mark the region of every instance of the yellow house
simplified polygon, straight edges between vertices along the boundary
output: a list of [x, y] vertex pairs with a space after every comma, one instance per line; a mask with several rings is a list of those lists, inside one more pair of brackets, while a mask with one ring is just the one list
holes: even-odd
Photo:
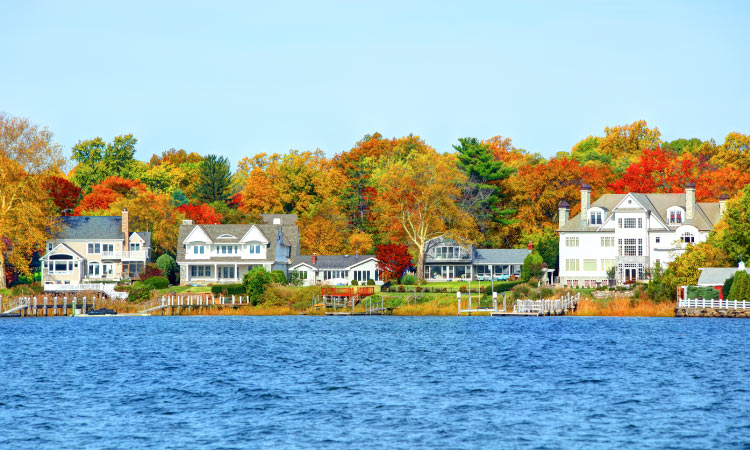
[[91, 285], [137, 278], [150, 258], [151, 236], [150, 232], [130, 232], [129, 225], [128, 210], [124, 209], [121, 216], [69, 216], [61, 217], [62, 229], [53, 239], [47, 242], [45, 255], [41, 258], [42, 280], [46, 291], [64, 291], [87, 290]]

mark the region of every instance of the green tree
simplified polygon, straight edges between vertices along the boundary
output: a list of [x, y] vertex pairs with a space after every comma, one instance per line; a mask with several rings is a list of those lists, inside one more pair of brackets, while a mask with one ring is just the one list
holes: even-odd
[[460, 145], [453, 146], [457, 153], [458, 160], [457, 165], [466, 176], [466, 182], [462, 184], [461, 207], [473, 216], [481, 233], [485, 235], [492, 224], [509, 225], [513, 223], [512, 217], [516, 210], [504, 207], [506, 194], [502, 193], [499, 184], [515, 172], [514, 168], [505, 165], [502, 161], [495, 158], [488, 145], [481, 143], [475, 138], [459, 138]]
[[89, 191], [91, 186], [101, 183], [104, 179], [115, 176], [127, 179], [140, 179], [146, 168], [145, 164], [134, 159], [135, 149], [137, 139], [130, 134], [115, 137], [111, 143], [107, 143], [99, 137], [90, 140], [80, 141], [72, 148], [72, 159], [78, 163], [72, 173], [72, 181], [85, 192]]
[[201, 164], [200, 173], [200, 180], [197, 189], [197, 196], [202, 202], [209, 203], [219, 201], [226, 202], [230, 196], [231, 174], [231, 170], [229, 162], [226, 157], [214, 155], [207, 155]]
[[726, 252], [729, 257], [731, 263], [735, 265], [740, 261], [746, 260], [750, 255], [750, 185], [746, 185], [743, 190], [741, 196], [728, 202], [726, 211], [721, 220], [712, 233], [711, 240], [716, 239], [719, 247]]
[[523, 264], [522, 268], [521, 277], [522, 281], [526, 282], [533, 278], [539, 278], [542, 274], [542, 264], [544, 260], [541, 255], [537, 252], [532, 252], [525, 258]]
[[253, 305], [257, 305], [259, 299], [263, 294], [268, 286], [271, 282], [271, 278], [270, 273], [261, 266], [256, 266], [244, 275], [242, 283]]
[[159, 257], [156, 261], [157, 265], [162, 272], [164, 276], [166, 276], [173, 285], [178, 283], [178, 279], [179, 268], [174, 258], [170, 255], [165, 253]]

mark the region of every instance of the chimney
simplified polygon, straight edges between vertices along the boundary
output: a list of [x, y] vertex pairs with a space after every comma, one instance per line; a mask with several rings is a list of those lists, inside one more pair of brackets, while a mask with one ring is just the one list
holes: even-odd
[[694, 220], [695, 200], [695, 183], [690, 182], [685, 185], [686, 207], [686, 215], [685, 220]]
[[529, 251], [533, 251], [534, 245], [532, 241], [529, 241], [528, 244], [528, 249]]
[[126, 206], [122, 211], [121, 216], [122, 214], [122, 221], [121, 230], [124, 234], [124, 246], [123, 251], [129, 251], [129, 214]]
[[581, 197], [581, 222], [588, 225], [588, 211], [590, 207], [590, 198], [591, 186], [587, 184], [583, 184], [580, 189]]
[[317, 254], [315, 253], [313, 253], [312, 258], [312, 264], [316, 264], [317, 262]]
[[720, 216], [723, 216], [726, 210], [726, 203], [729, 198], [730, 197], [726, 194], [722, 194], [719, 198]]
[[568, 222], [569, 214], [569, 205], [567, 201], [563, 200], [559, 204], [559, 228], [561, 228]]

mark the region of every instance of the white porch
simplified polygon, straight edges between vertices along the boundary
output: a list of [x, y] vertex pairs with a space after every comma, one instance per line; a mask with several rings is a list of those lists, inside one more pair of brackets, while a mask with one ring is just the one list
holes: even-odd
[[267, 271], [271, 272], [271, 263], [258, 264], [238, 263], [227, 263], [191, 262], [182, 264], [185, 268], [185, 275], [183, 280], [181, 277], [181, 284], [196, 283], [241, 283], [244, 275], [256, 266], [264, 267]]

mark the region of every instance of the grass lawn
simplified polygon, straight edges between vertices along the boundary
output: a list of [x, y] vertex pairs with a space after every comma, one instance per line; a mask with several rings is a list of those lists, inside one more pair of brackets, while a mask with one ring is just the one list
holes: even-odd
[[170, 293], [210, 293], [212, 288], [205, 286], [200, 286], [196, 287], [192, 286], [170, 286], [170, 287], [153, 291], [160, 295]]

